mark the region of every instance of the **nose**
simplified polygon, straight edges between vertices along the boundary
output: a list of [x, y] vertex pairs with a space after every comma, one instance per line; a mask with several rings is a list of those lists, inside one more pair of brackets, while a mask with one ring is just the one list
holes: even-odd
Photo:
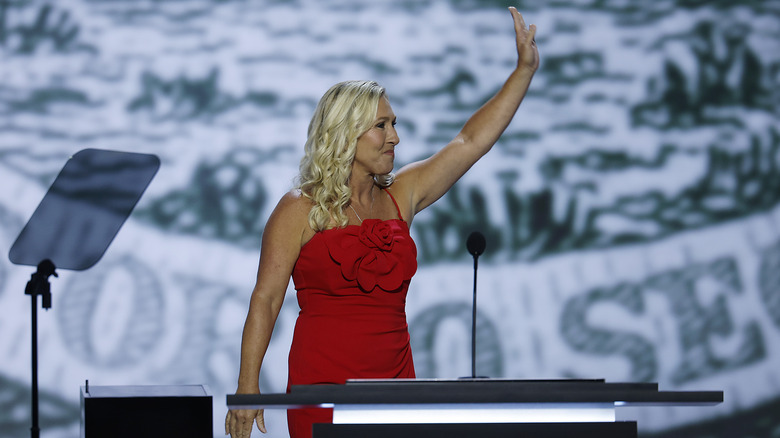
[[400, 142], [400, 138], [399, 137], [396, 129], [395, 126], [391, 125], [387, 136], [387, 142], [393, 144], [394, 146], [398, 144]]

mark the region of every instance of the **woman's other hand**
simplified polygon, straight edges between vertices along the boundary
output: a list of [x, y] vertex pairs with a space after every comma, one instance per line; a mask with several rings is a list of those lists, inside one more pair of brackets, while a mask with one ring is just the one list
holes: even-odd
[[257, 428], [263, 433], [267, 432], [264, 422], [264, 410], [240, 410], [229, 410], [226, 416], [225, 425], [225, 435], [229, 435], [233, 438], [246, 438], [250, 437], [253, 423], [257, 423]]

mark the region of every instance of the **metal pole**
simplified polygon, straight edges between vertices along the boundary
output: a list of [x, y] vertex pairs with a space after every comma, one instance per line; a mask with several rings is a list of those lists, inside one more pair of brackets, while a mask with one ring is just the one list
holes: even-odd
[[38, 356], [37, 333], [37, 294], [33, 293], [31, 296], [31, 301], [32, 305], [31, 309], [32, 315], [32, 417], [31, 438], [39, 438], [40, 431], [39, 424], [39, 410], [38, 387]]
[[50, 260], [46, 259], [38, 264], [38, 269], [31, 277], [25, 288], [25, 294], [31, 295], [31, 317], [32, 339], [31, 365], [32, 367], [32, 383], [31, 388], [32, 394], [31, 411], [32, 425], [30, 430], [32, 438], [39, 438], [40, 433], [39, 422], [39, 399], [38, 376], [38, 344], [37, 299], [38, 295], [42, 295], [42, 306], [47, 309], [51, 307], [51, 301], [50, 284], [48, 280], [50, 275], [58, 276], [55, 271], [56, 267]]
[[472, 317], [472, 378], [476, 378], [476, 322], [477, 314], [476, 310], [477, 306], [477, 270], [478, 258], [474, 256], [474, 277], [473, 294]]

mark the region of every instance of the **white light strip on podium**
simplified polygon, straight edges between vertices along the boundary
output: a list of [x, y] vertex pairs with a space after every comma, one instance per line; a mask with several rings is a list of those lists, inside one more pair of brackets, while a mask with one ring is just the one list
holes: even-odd
[[523, 423], [538, 422], [542, 423], [553, 422], [615, 422], [615, 409], [612, 403], [507, 403], [485, 404], [402, 404], [346, 405], [338, 404], [334, 407], [333, 424], [360, 424], [437, 423]]

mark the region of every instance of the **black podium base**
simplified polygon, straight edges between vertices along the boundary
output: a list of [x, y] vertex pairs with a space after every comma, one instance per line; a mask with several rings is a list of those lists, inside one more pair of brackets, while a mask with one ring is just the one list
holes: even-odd
[[462, 424], [313, 424], [313, 438], [363, 438], [367, 437], [376, 438], [433, 438], [437, 437], [456, 438], [560, 438], [583, 437], [616, 438], [637, 438], [637, 422], [591, 422], [589, 423], [486, 423], [478, 424], [474, 423]]
[[90, 386], [87, 394], [85, 387], [81, 387], [81, 438], [99, 438], [103, 437], [122, 438], [186, 437], [191, 438], [213, 438], [212, 396], [208, 392], [207, 388], [201, 385], [181, 385], [177, 386]]

